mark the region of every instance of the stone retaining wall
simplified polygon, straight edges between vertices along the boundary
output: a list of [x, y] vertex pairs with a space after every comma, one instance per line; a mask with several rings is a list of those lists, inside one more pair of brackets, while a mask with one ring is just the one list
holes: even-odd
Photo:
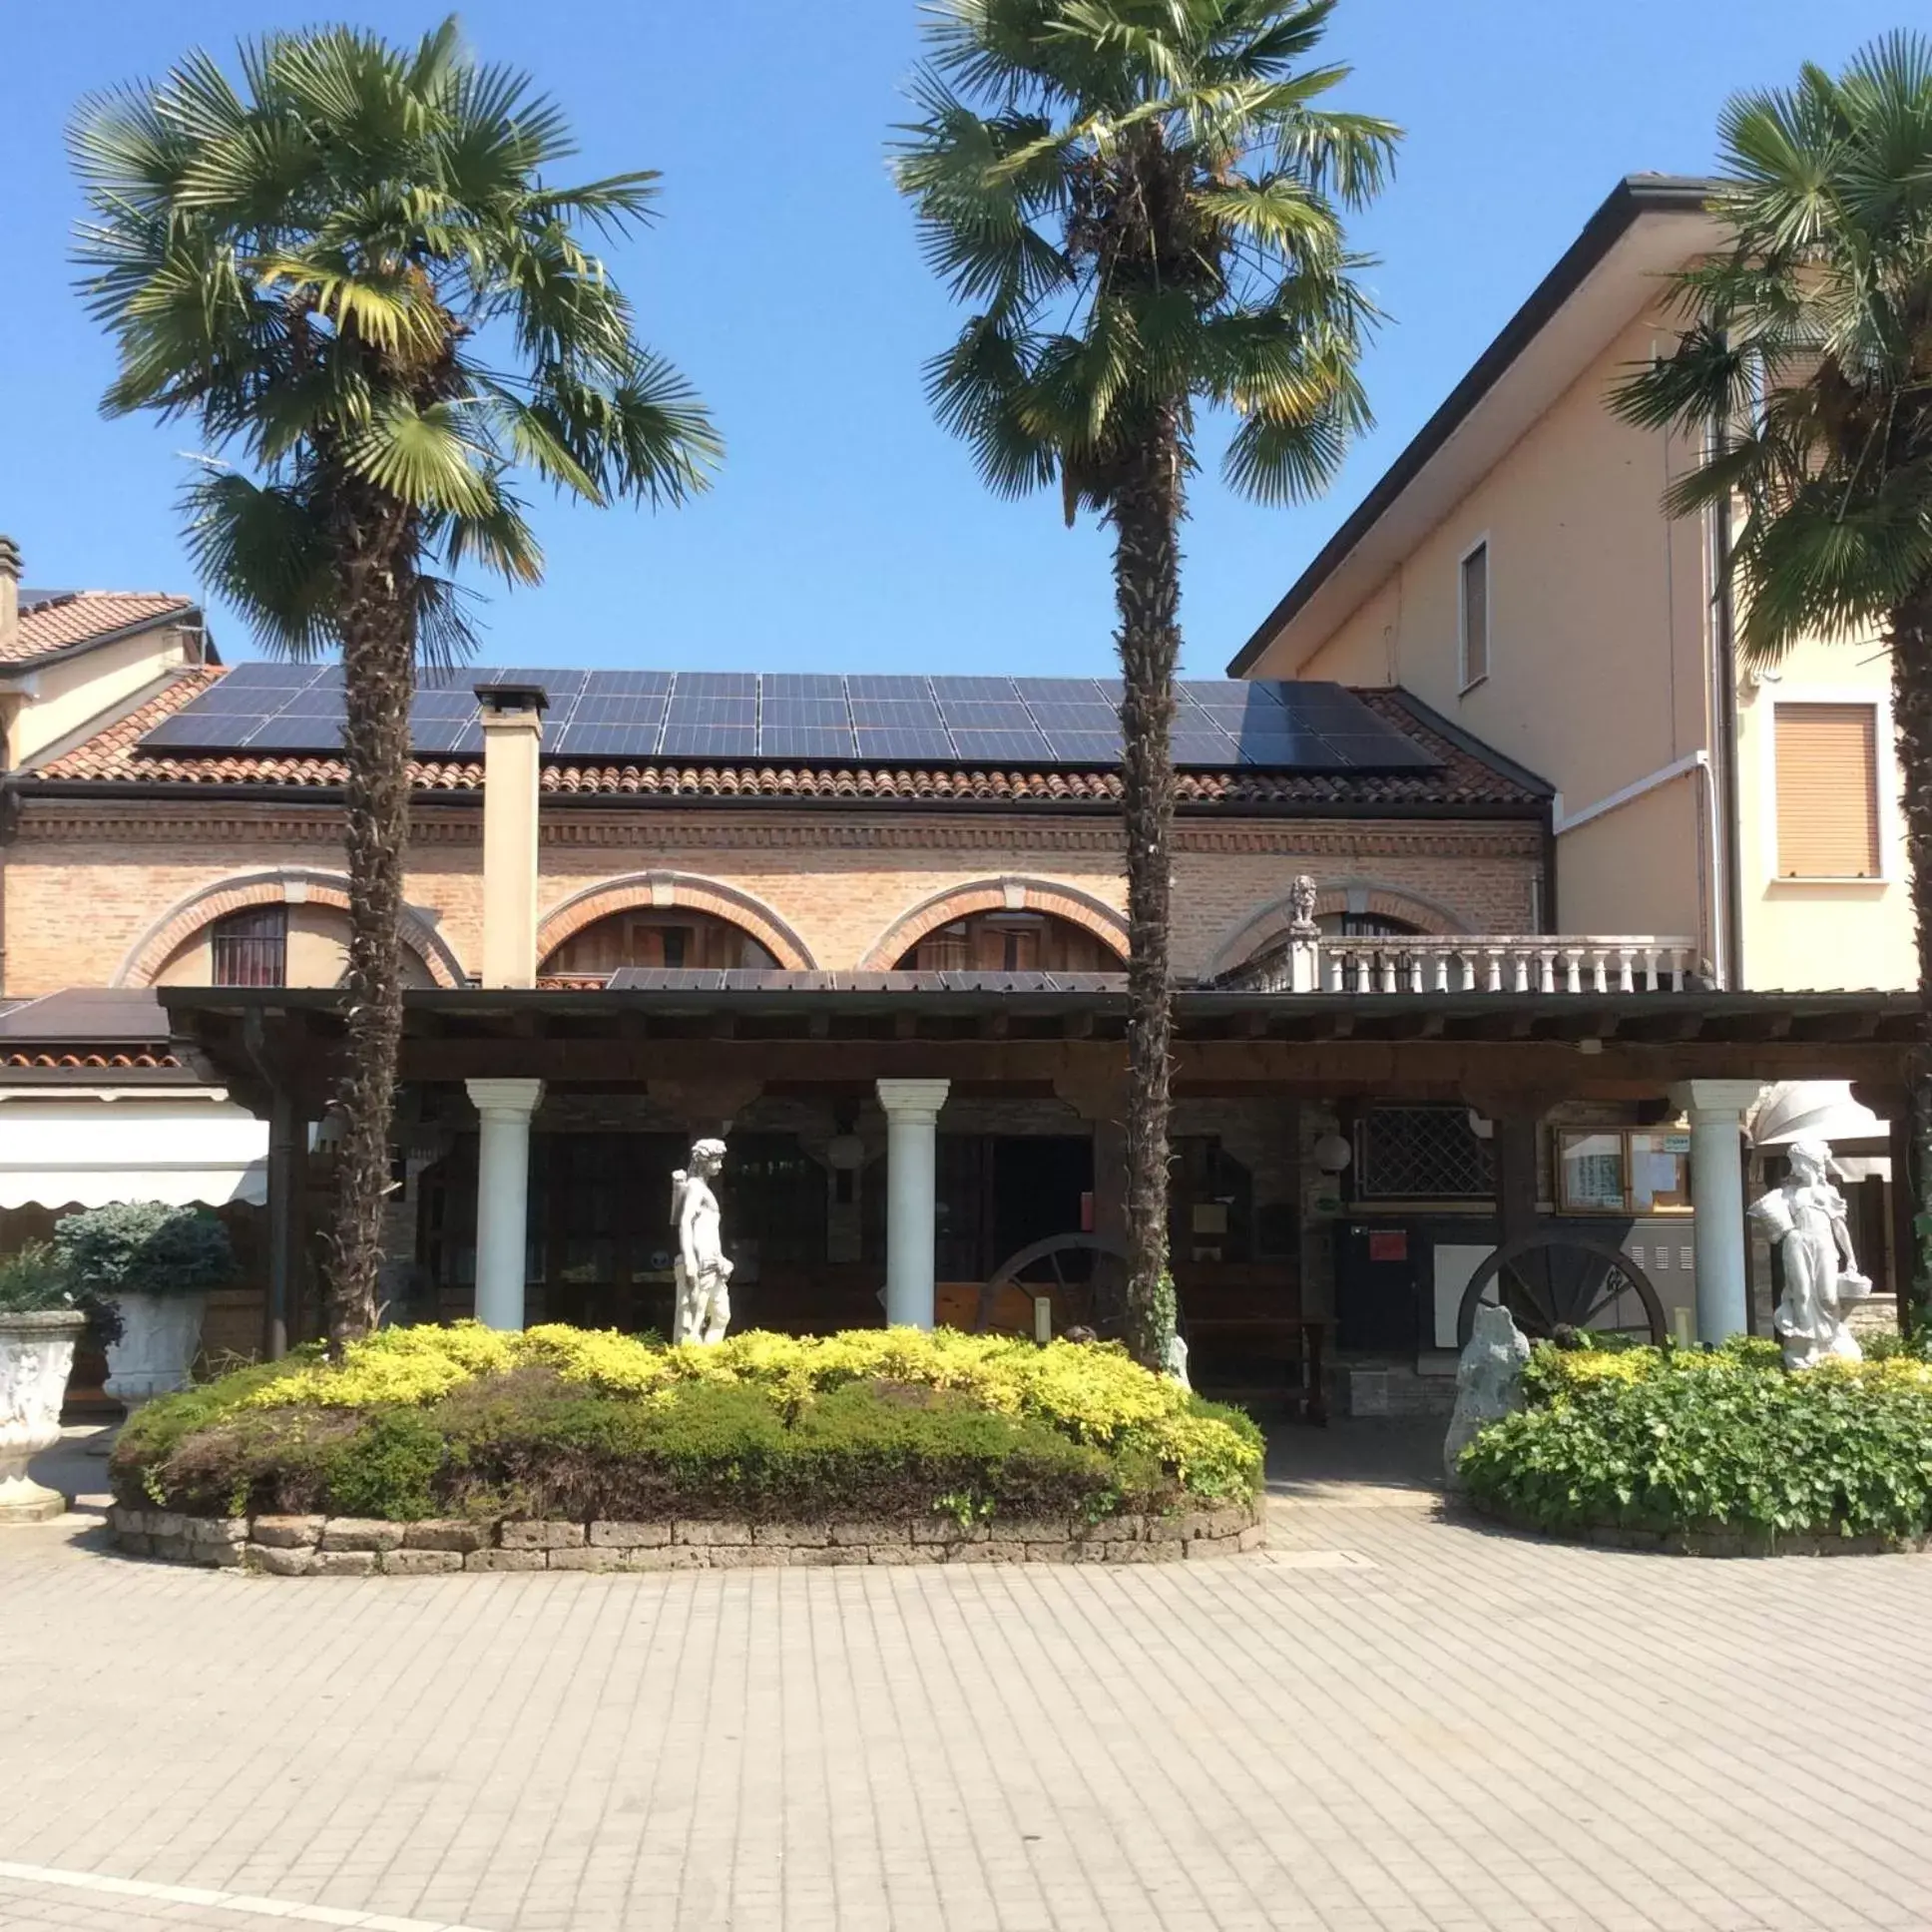
[[1061, 1519], [998, 1521], [964, 1529], [947, 1517], [917, 1522], [770, 1524], [691, 1520], [580, 1523], [540, 1520], [391, 1522], [324, 1516], [192, 1517], [172, 1512], [115, 1506], [109, 1513], [110, 1537], [121, 1552], [168, 1561], [287, 1576], [519, 1571], [638, 1572], [684, 1569], [963, 1562], [1071, 1562], [1160, 1563], [1230, 1555], [1259, 1548], [1265, 1537], [1259, 1504], [1169, 1516], [1120, 1516], [1092, 1525]]

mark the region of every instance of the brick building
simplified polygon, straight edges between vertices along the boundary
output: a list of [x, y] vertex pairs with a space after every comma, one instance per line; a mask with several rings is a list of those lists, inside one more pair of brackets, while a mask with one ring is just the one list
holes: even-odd
[[[1102, 1310], [1119, 1245], [1123, 877], [1106, 687], [1082, 680], [762, 680], [550, 671], [470, 674], [421, 697], [405, 936], [412, 972], [387, 1288], [394, 1312], [664, 1326], [669, 1302], [668, 1178], [694, 1134], [727, 1133], [726, 1209], [739, 1319], [783, 1327], [897, 1317], [1029, 1327]], [[1712, 991], [1690, 940], [1548, 934], [1551, 790], [1401, 691], [1214, 683], [1189, 687], [1182, 712], [1175, 954], [1181, 993], [1173, 1246], [1185, 1317], [1208, 1380], [1302, 1378], [1329, 1323], [1351, 1352], [1398, 1356], [1450, 1344], [1474, 1262], [1556, 1201], [1561, 1124], [1675, 1174], [1653, 1197], [1647, 1277], [1667, 1306], [1691, 1304], [1683, 1105], [1716, 1097], [1736, 1111], [1765, 1073], [1863, 1072], [1842, 1009], [1776, 1032]], [[105, 1127], [139, 1098], [182, 1156], [170, 1182], [151, 1131], [102, 1189], [220, 1201], [241, 1235], [247, 1280], [212, 1316], [209, 1345], [248, 1349], [314, 1330], [345, 911], [333, 671], [217, 663], [185, 623], [144, 686], [109, 690], [93, 719], [15, 761], [3, 881], [12, 1121], [25, 1150], [0, 1235], [35, 1233], [79, 1192], [43, 1125], [84, 1090]], [[923, 1229], [924, 1269], [894, 1278], [894, 1228]], [[238, 1161], [233, 1123], [245, 1113], [255, 1153]]]

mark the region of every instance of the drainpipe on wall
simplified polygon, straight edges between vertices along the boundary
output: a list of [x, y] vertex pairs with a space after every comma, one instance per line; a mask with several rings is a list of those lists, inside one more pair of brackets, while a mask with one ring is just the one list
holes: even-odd
[[[21, 558], [17, 542], [0, 533], [0, 658], [6, 655], [4, 648], [17, 633]], [[0, 783], [11, 768], [10, 748], [12, 727], [20, 707], [17, 698], [0, 710]], [[9, 786], [0, 796], [0, 848], [10, 844], [13, 839], [17, 808]], [[6, 982], [5, 873], [5, 851], [0, 849], [0, 992], [4, 992]]]
[[[1737, 773], [1738, 717], [1736, 691], [1735, 606], [1731, 579], [1732, 545], [1730, 508], [1727, 497], [1713, 509], [1714, 623], [1713, 628], [1712, 756], [1717, 804], [1717, 848], [1713, 855], [1717, 871], [1713, 920], [1721, 932], [1723, 955], [1717, 981], [1722, 989], [1739, 990], [1744, 986], [1741, 891], [1739, 867], [1740, 807]], [[1719, 434], [1716, 453], [1721, 454], [1725, 443]]]
[[539, 772], [542, 721], [548, 698], [540, 686], [497, 685], [477, 687], [484, 740], [482, 984], [494, 988], [530, 988], [536, 980]]

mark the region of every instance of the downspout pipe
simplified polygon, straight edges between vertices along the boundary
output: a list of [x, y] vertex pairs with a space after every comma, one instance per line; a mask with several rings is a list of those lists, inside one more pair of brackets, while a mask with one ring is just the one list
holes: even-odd
[[[1730, 991], [1745, 985], [1739, 857], [1741, 842], [1737, 763], [1738, 729], [1735, 604], [1732, 581], [1733, 545], [1730, 503], [1726, 495], [1713, 509], [1713, 562], [1715, 577], [1713, 608], [1713, 744], [1719, 844], [1718, 914], [1723, 936], [1723, 960], [1718, 985]], [[1722, 456], [1726, 441], [1720, 428], [1714, 438], [1716, 455]]]

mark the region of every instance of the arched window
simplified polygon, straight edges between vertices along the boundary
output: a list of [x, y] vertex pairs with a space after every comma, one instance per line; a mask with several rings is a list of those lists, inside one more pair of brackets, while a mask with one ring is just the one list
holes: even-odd
[[225, 987], [277, 987], [287, 984], [287, 909], [284, 904], [274, 903], [244, 909], [215, 922], [210, 937], [213, 985]]
[[1122, 960], [1104, 941], [1079, 925], [1053, 914], [1019, 911], [988, 911], [952, 921], [929, 932], [896, 962], [896, 970], [945, 971], [1035, 971], [1106, 972], [1121, 970]]
[[1422, 930], [1410, 922], [1384, 914], [1368, 913], [1331, 912], [1318, 915], [1316, 923], [1324, 936], [1351, 938], [1368, 938], [1416, 935]]
[[627, 967], [727, 970], [773, 968], [776, 962], [766, 948], [740, 928], [718, 916], [693, 909], [644, 907], [615, 912], [588, 925], [557, 948], [540, 968], [545, 975], [605, 975]]

